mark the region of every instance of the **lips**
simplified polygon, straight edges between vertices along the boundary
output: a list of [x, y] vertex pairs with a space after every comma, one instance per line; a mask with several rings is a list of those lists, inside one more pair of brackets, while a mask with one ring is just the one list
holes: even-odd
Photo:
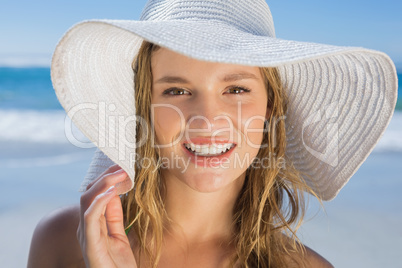
[[236, 144], [228, 139], [223, 137], [195, 137], [187, 140], [183, 145], [187, 150], [195, 155], [202, 156], [215, 156], [223, 154], [231, 150]]
[[190, 157], [192, 162], [198, 165], [206, 167], [211, 167], [221, 165], [231, 154], [236, 146], [236, 143], [233, 142], [226, 138], [210, 137], [199, 137], [188, 139], [186, 142], [182, 144], [183, 148]]
[[205, 144], [220, 144], [235, 143], [229, 139], [224, 137], [219, 137], [213, 136], [215, 137], [197, 136], [199, 137], [194, 137], [186, 139], [185, 143], [189, 143], [200, 144], [200, 145]]
[[232, 149], [235, 145], [234, 143], [212, 144], [200, 144], [188, 143], [184, 143], [185, 148], [195, 155], [200, 156], [204, 156], [208, 157], [221, 155], [227, 152]]
[[207, 162], [214, 161], [217, 165], [223, 159], [228, 158], [230, 154], [235, 150], [233, 149], [237, 146], [234, 144], [229, 148], [224, 150], [223, 152], [215, 154], [205, 154], [193, 152], [190, 148], [189, 150], [183, 143], [183, 148], [188, 155], [191, 156], [193, 162], [200, 162], [202, 161]]

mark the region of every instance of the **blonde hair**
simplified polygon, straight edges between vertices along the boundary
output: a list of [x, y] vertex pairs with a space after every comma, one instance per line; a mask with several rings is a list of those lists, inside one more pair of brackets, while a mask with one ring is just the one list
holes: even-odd
[[[256, 160], [269, 157], [274, 159], [276, 164], [268, 168], [259, 168], [252, 165], [248, 167], [244, 184], [235, 203], [233, 214], [234, 237], [232, 241], [236, 249], [231, 261], [232, 266], [237, 263], [244, 267], [287, 267], [291, 261], [301, 266], [306, 266], [303, 259], [304, 247], [298, 240], [296, 232], [303, 218], [305, 210], [305, 204], [303, 191], [313, 192], [306, 184], [301, 175], [292, 165], [285, 156], [286, 140], [286, 134], [284, 118], [287, 107], [287, 101], [278, 70], [274, 68], [259, 68], [264, 78], [268, 95], [268, 105], [271, 111], [270, 118], [266, 127], [268, 131], [264, 132], [262, 144], [267, 145], [260, 148]], [[139, 244], [140, 256], [145, 253], [146, 263], [156, 268], [160, 258], [163, 238], [164, 222], [168, 219], [164, 204], [163, 196], [166, 187], [161, 179], [158, 163], [158, 151], [152, 147], [152, 141], [148, 131], [151, 121], [151, 113], [150, 109], [151, 99], [152, 77], [151, 62], [152, 52], [160, 48], [154, 44], [144, 41], [133, 64], [133, 68], [135, 76], [135, 99], [137, 115], [144, 119], [148, 125], [137, 124], [137, 140], [146, 139], [145, 144], [137, 148], [137, 154], [141, 157], [156, 160], [151, 162], [153, 166], [145, 168], [136, 165], [135, 189], [122, 197], [122, 201], [126, 226], [134, 230]]]

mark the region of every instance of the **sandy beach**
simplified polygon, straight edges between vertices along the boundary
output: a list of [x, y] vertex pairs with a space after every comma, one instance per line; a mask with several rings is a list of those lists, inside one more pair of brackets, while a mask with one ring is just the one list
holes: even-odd
[[[79, 203], [80, 194], [77, 190], [90, 162], [94, 149], [80, 149], [68, 144], [59, 145], [51, 144], [30, 144], [29, 149], [23, 156], [17, 151], [27, 145], [11, 143], [6, 144], [1, 143], [0, 166], [2, 170], [0, 177], [1, 188], [0, 201], [0, 234], [1, 238], [0, 249], [0, 267], [26, 267], [31, 237], [36, 225], [42, 217], [57, 208], [72, 204]], [[9, 148], [9, 153], [13, 158], [4, 159], [5, 148]], [[16, 166], [19, 154], [21, 166]]]

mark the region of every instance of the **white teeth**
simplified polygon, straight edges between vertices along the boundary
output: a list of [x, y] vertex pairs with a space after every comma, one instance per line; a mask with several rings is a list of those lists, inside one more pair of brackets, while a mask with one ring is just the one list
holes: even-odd
[[217, 154], [217, 150], [218, 150], [215, 146], [211, 146], [213, 147], [209, 148], [209, 153], [215, 155]]
[[201, 149], [201, 154], [206, 155], [209, 153], [209, 148], [204, 148], [206, 147], [202, 148]]
[[184, 144], [187, 149], [191, 150], [194, 154], [204, 156], [210, 156], [219, 155], [230, 150], [230, 149], [235, 145], [231, 143], [227, 144], [202, 144], [204, 145], [196, 144], [186, 144], [188, 143]]

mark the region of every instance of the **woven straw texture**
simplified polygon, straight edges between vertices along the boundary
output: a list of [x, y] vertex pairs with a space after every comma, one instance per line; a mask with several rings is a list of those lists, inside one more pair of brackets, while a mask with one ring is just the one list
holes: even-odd
[[[161, 1], [149, 1], [144, 10], [140, 21], [96, 20], [82, 22], [74, 26], [63, 36], [54, 53], [52, 64], [52, 79], [59, 101], [82, 132], [101, 149], [97, 151], [88, 173], [82, 185], [82, 189], [114, 162], [120, 165], [134, 180], [135, 146], [134, 95], [133, 72], [130, 66], [143, 40], [147, 40], [193, 58], [201, 60], [256, 66], [278, 67], [289, 98], [289, 109], [285, 119], [287, 134], [287, 156], [302, 173], [310, 186], [325, 200], [333, 199], [365, 160], [385, 130], [392, 116], [397, 98], [397, 79], [394, 65], [386, 54], [362, 48], [344, 47], [276, 39], [270, 10], [264, 0], [254, 1], [235, 0], [229, 1], [195, 1], [167, 0]], [[113, 125], [106, 124], [105, 114], [114, 116]]]

